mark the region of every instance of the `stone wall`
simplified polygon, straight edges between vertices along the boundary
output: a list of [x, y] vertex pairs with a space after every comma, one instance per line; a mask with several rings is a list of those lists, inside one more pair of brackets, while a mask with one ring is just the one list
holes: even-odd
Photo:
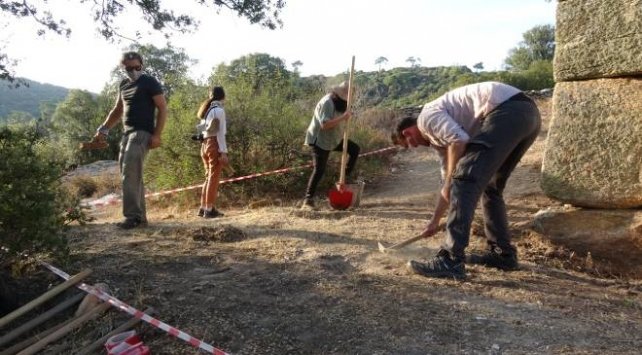
[[642, 206], [642, 0], [599, 1], [595, 0], [566, 0], [557, 2], [556, 51], [554, 65], [556, 84], [553, 96], [553, 114], [542, 169], [542, 188], [548, 196], [579, 206], [606, 208], [625, 208]]
[[557, 3], [556, 49], [554, 64], [554, 73], [556, 81], [572, 81], [576, 80], [635, 75], [642, 74], [642, 0], [568, 0]]

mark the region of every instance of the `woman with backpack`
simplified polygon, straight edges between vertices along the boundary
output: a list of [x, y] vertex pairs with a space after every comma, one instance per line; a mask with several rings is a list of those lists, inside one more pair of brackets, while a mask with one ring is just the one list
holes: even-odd
[[219, 212], [215, 207], [218, 193], [219, 180], [222, 168], [229, 163], [227, 154], [226, 135], [227, 130], [226, 117], [223, 105], [225, 98], [225, 93], [223, 87], [219, 86], [215, 86], [212, 90], [209, 98], [202, 103], [198, 111], [197, 115], [201, 120], [202, 136], [201, 155], [205, 168], [206, 174], [206, 178], [202, 188], [201, 205], [197, 215], [206, 218], [211, 218], [222, 217], [223, 213]]

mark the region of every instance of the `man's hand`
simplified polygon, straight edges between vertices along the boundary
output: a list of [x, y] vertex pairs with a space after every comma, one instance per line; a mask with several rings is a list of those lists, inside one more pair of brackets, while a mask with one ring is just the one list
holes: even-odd
[[346, 111], [342, 116], [343, 116], [343, 120], [347, 120], [351, 118], [351, 114], [352, 115], [350, 111]]
[[223, 166], [225, 166], [229, 164], [229, 161], [227, 153], [220, 153], [218, 160], [219, 163]]
[[161, 146], [161, 137], [158, 135], [154, 134], [153, 136], [152, 134], [149, 144], [149, 149], [153, 149], [157, 148]]
[[439, 223], [431, 220], [421, 234], [423, 238], [428, 238], [432, 236], [438, 232], [439, 230]]

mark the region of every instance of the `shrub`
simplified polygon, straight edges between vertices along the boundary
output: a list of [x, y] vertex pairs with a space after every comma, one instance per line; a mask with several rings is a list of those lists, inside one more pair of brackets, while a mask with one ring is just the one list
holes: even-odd
[[79, 206], [78, 199], [71, 197], [61, 187], [60, 178], [62, 171], [62, 162], [45, 157], [41, 152], [43, 141], [42, 137], [34, 127], [24, 126], [11, 127], [0, 126], [0, 195], [0, 244], [12, 252], [51, 251], [66, 251], [66, 242], [62, 232], [65, 225], [73, 220], [84, 222], [86, 217]]

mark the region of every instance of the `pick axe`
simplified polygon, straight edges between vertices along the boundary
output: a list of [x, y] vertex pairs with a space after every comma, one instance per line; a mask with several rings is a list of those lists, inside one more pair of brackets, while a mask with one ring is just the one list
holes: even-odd
[[[424, 238], [421, 234], [408, 239], [388, 247], [386, 247], [380, 242], [378, 242], [378, 246], [379, 250], [380, 251], [384, 253], [388, 251], [395, 250], [402, 248], [419, 240]], [[445, 223], [440, 223], [437, 229], [439, 231], [443, 230], [445, 227]]]

